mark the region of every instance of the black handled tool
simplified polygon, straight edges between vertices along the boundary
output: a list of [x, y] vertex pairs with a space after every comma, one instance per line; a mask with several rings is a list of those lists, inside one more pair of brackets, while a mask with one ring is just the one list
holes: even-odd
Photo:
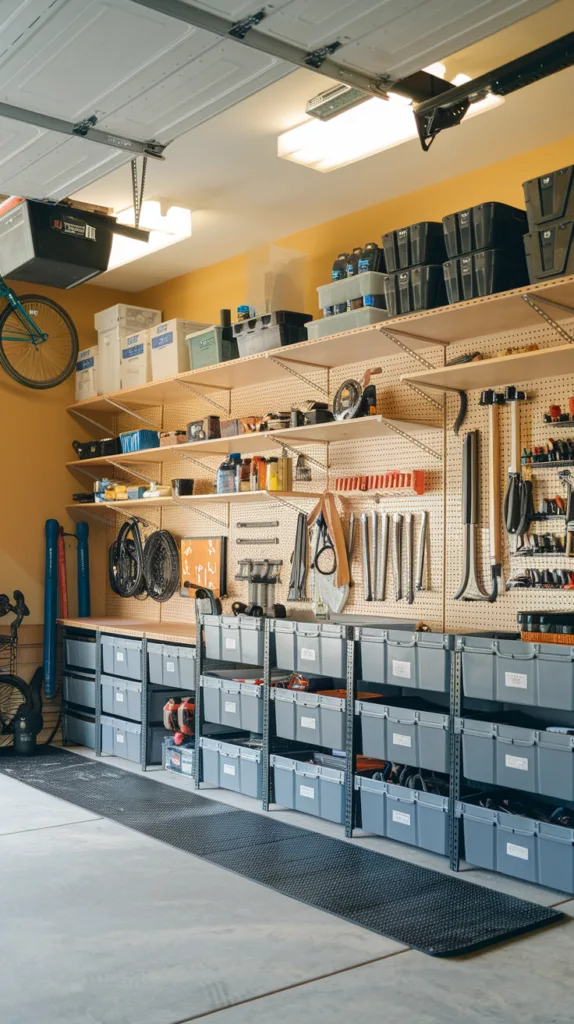
[[488, 601], [492, 600], [492, 596], [485, 592], [478, 578], [477, 553], [477, 535], [479, 516], [479, 430], [466, 433], [463, 448], [462, 520], [465, 528], [463, 580], [453, 599]]

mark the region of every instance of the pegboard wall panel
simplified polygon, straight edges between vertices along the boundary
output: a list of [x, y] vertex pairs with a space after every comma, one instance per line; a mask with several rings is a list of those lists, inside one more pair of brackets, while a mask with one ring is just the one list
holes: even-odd
[[[462, 465], [462, 448], [465, 431], [480, 430], [480, 492], [479, 565], [485, 590], [491, 590], [488, 518], [488, 409], [479, 405], [480, 392], [471, 390], [468, 394], [468, 415], [458, 438], [453, 434], [451, 425], [456, 415], [458, 399], [449, 397], [447, 402], [446, 527], [448, 542], [445, 570], [445, 619], [447, 632], [516, 630], [517, 626], [516, 613], [520, 610], [572, 610], [574, 606], [573, 590], [521, 589], [506, 591], [506, 584], [511, 574], [525, 568], [567, 568], [570, 559], [558, 554], [525, 558], [511, 553], [511, 539], [502, 528], [502, 549], [503, 567], [501, 593], [496, 603], [453, 600], [462, 578], [464, 541], [461, 511]], [[574, 430], [553, 428], [542, 419], [551, 403], [558, 403], [567, 412], [569, 398], [574, 392], [574, 377], [567, 375], [523, 383], [522, 388], [527, 393], [527, 401], [520, 403], [521, 449], [544, 444], [549, 436], [562, 439], [574, 436]], [[449, 345], [448, 360], [470, 351], [480, 351], [486, 358], [504, 354], [508, 348], [519, 349], [535, 344], [542, 348], [564, 343], [548, 325], [474, 339], [470, 342]], [[534, 510], [539, 511], [543, 498], [566, 494], [558, 479], [559, 463], [551, 467], [533, 468]], [[511, 454], [511, 410], [507, 404], [499, 408], [501, 456], [501, 493], [504, 497]], [[538, 524], [538, 532], [564, 533], [564, 526], [552, 521]], [[560, 322], [572, 334], [573, 320]], [[531, 532], [536, 532], [536, 526], [531, 526]]]

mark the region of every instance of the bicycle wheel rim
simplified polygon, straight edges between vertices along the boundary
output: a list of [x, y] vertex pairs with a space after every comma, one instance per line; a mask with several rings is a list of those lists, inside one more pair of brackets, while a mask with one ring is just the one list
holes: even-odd
[[18, 684], [20, 680], [16, 683], [8, 682], [12, 677], [8, 676], [0, 677], [0, 747], [10, 746], [13, 740], [11, 726], [18, 709], [25, 700], [25, 694]]
[[19, 296], [21, 305], [41, 332], [47, 336], [46, 340], [35, 344], [31, 338], [30, 329], [19, 310], [14, 310], [8, 305], [0, 317], [0, 360], [7, 373], [17, 382], [33, 389], [41, 390], [55, 387], [67, 379], [74, 370], [78, 352], [78, 342], [76, 330], [66, 311], [56, 303], [44, 297], [32, 295]]

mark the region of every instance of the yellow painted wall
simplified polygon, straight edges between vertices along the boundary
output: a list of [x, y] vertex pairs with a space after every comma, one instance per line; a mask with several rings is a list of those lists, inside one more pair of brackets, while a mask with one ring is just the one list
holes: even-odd
[[[382, 233], [423, 220], [439, 220], [446, 214], [483, 201], [496, 200], [523, 207], [522, 181], [549, 171], [574, 163], [574, 135], [556, 143], [535, 149], [509, 159], [392, 199], [274, 241], [278, 245], [303, 252], [307, 257], [305, 311], [318, 317], [316, 287], [330, 281], [331, 265], [338, 251], [349, 251], [354, 246], [370, 241], [379, 241]], [[189, 318], [218, 322], [221, 307], [234, 308], [245, 300], [247, 258], [243, 254], [168, 281], [138, 294], [138, 303], [163, 309], [166, 318], [176, 317]]]
[[[46, 518], [55, 518], [70, 531], [74, 525], [65, 517], [64, 506], [71, 503], [71, 493], [90, 488], [91, 479], [76, 477], [66, 470], [65, 464], [75, 458], [71, 443], [75, 438], [84, 439], [92, 435], [66, 412], [66, 407], [74, 402], [74, 375], [59, 387], [42, 392], [19, 386], [0, 369], [0, 467], [1, 471], [0, 534], [0, 592], [24, 591], [31, 613], [29, 624], [43, 622], [44, 526]], [[16, 291], [22, 293], [41, 293], [54, 299], [68, 311], [78, 331], [80, 350], [97, 342], [92, 319], [96, 311], [116, 303], [133, 301], [133, 297], [120, 292], [84, 285], [70, 292], [11, 282]], [[105, 554], [103, 530], [92, 537], [91, 564], [93, 579], [94, 611], [102, 612], [104, 603]], [[68, 541], [68, 588], [71, 599], [71, 608], [75, 608], [75, 551]]]

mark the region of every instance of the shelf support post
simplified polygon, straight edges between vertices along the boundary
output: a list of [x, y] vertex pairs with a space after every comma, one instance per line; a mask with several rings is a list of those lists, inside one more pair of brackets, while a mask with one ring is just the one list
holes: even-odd
[[152, 477], [143, 475], [132, 468], [127, 463], [123, 464], [119, 463], [110, 457], [106, 457], [105, 461], [113, 467], [121, 471], [125, 470], [130, 474], [149, 484], [152, 482]]
[[455, 731], [455, 718], [460, 717], [462, 708], [461, 665], [461, 651], [455, 650], [450, 652], [451, 669], [450, 674], [450, 716], [449, 720], [450, 760], [449, 787], [449, 846], [450, 868], [454, 871], [459, 871], [460, 865], [460, 844], [461, 822], [456, 816], [456, 803], [460, 800], [461, 792], [461, 746], [462, 736]]
[[205, 518], [214, 522], [222, 528], [228, 528], [228, 523], [216, 517], [199, 507], [190, 505], [184, 502], [174, 495], [173, 500], [175, 504], [187, 510], [188, 511], [197, 512]]
[[[522, 297], [527, 304], [562, 338], [569, 344], [574, 344], [574, 336], [571, 334], [544, 311], [530, 294], [525, 293]], [[562, 306], [557, 303], [552, 302], [552, 300], [545, 300], [543, 297], [537, 296], [535, 297], [541, 301], [547, 301], [549, 304], [561, 309], [567, 309], [568, 307]], [[571, 310], [572, 315], [574, 318], [574, 310]]]
[[76, 409], [72, 407], [69, 411], [74, 415], [84, 420], [94, 426], [100, 431], [105, 434], [109, 434], [111, 428], [108, 426], [104, 426], [104, 425]]
[[355, 711], [356, 679], [355, 662], [357, 645], [355, 640], [356, 632], [355, 627], [350, 626], [346, 631], [346, 693], [345, 726], [346, 741], [345, 746], [345, 837], [351, 839], [355, 822], [356, 797], [355, 792], [355, 742], [356, 720]]
[[437, 460], [442, 461], [443, 457], [441, 453], [438, 453], [433, 449], [420, 440], [400, 429], [393, 423], [385, 418], [385, 423], [390, 430], [413, 444]]
[[[412, 349], [396, 336], [395, 333], [385, 328], [379, 328], [381, 333], [406, 354], [412, 357], [427, 369], [433, 369], [436, 368], [416, 351]], [[444, 412], [445, 404], [444, 396], [441, 403], [407, 380], [406, 383], [408, 387], [435, 407]]]
[[[174, 382], [185, 389], [189, 391], [199, 398], [228, 415], [230, 414], [230, 405], [229, 390], [227, 391], [228, 397], [228, 401], [227, 406], [224, 406], [201, 391], [197, 389], [188, 383], [177, 378], [174, 378]], [[222, 388], [221, 390], [227, 390]]]
[[328, 398], [329, 398], [329, 392], [322, 387], [322, 386], [311, 381], [305, 376], [296, 370], [286, 362], [272, 355], [268, 355], [267, 358], [272, 362], [297, 378], [309, 387], [313, 388], [320, 392]]
[[106, 396], [102, 396], [105, 401], [123, 413], [132, 417], [142, 422], [156, 430], [160, 429], [157, 424], [141, 415]]
[[[261, 436], [263, 436], [272, 441], [277, 445], [285, 449], [294, 455], [298, 457], [301, 453], [300, 449], [286, 443], [280, 439], [273, 437], [273, 432], [268, 431]], [[328, 462], [323, 463], [313, 457], [306, 455], [304, 457], [306, 461], [313, 464], [325, 472], [327, 472], [329, 467]]]

